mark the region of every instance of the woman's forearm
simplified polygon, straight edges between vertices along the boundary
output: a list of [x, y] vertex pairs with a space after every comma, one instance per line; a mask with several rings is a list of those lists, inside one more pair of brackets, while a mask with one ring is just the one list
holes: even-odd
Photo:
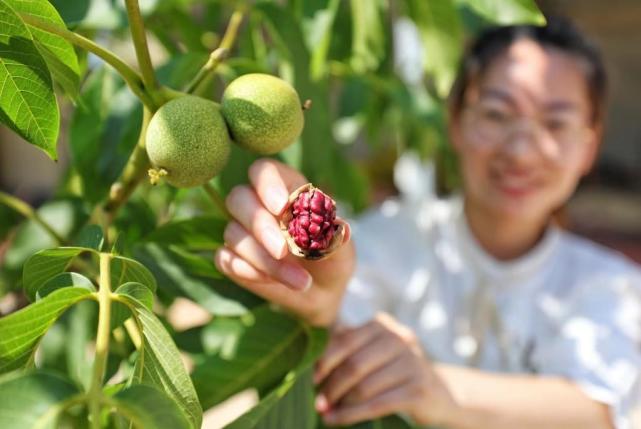
[[436, 365], [435, 370], [444, 381], [457, 401], [459, 407], [445, 426], [452, 429], [481, 429], [486, 428], [499, 429], [503, 428], [542, 429], [546, 428], [563, 429], [613, 429], [608, 407], [589, 398], [576, 386], [562, 378], [521, 375], [500, 375], [467, 368], [445, 365]]

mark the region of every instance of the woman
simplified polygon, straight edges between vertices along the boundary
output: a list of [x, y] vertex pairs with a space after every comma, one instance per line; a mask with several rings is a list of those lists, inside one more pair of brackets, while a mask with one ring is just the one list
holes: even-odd
[[303, 262], [289, 255], [275, 218], [283, 210], [289, 193], [307, 181], [297, 171], [271, 160], [259, 160], [250, 169], [251, 186], [238, 186], [226, 200], [233, 218], [225, 233], [226, 246], [215, 254], [218, 268], [239, 284], [318, 325], [333, 326], [331, 341], [314, 374], [320, 389], [316, 405], [328, 424], [348, 424], [392, 413], [405, 413], [418, 423], [449, 428], [625, 428], [639, 381], [641, 312], [637, 292], [641, 279], [638, 268], [614, 253], [559, 229], [553, 222], [554, 213], [568, 200], [581, 177], [589, 171], [597, 153], [604, 121], [605, 76], [599, 55], [568, 23], [551, 21], [545, 28], [523, 26], [492, 29], [480, 37], [467, 56], [450, 101], [449, 130], [452, 144], [459, 156], [463, 180], [462, 196], [446, 201], [389, 201], [357, 222], [351, 240], [329, 259], [318, 262]]

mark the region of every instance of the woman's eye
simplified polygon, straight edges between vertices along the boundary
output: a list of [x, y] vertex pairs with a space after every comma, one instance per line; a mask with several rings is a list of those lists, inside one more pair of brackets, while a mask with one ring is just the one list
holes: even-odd
[[508, 121], [510, 116], [507, 112], [492, 108], [486, 108], [482, 110], [482, 115], [485, 120], [487, 120], [498, 123], [504, 123]]
[[554, 132], [562, 131], [568, 128], [568, 123], [567, 125], [566, 121], [555, 119], [551, 119], [546, 121], [546, 127], [549, 131]]

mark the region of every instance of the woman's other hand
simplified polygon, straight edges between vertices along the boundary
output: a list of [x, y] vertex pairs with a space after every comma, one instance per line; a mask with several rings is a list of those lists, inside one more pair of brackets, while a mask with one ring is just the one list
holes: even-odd
[[439, 425], [456, 407], [455, 401], [423, 352], [419, 343], [412, 331], [387, 314], [379, 313], [374, 320], [360, 327], [335, 330], [324, 355], [317, 364], [314, 381], [322, 386], [315, 405], [328, 425], [346, 425], [395, 413], [407, 413], [416, 423]]

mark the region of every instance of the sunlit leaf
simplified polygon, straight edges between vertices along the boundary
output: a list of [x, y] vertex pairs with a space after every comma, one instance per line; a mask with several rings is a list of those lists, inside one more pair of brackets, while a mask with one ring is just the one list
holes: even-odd
[[[36, 47], [46, 62], [53, 79], [75, 101], [79, 95], [80, 71], [76, 54], [72, 44], [60, 36], [42, 30], [32, 25], [26, 24], [33, 37]], [[4, 0], [19, 14], [36, 18], [51, 24], [64, 28], [65, 24], [55, 8], [46, 0]]]
[[60, 248], [48, 249], [38, 252], [29, 258], [25, 264], [23, 270], [23, 286], [29, 298], [33, 301], [38, 291], [48, 280], [65, 271], [75, 257], [83, 252], [92, 251], [92, 249], [77, 247], [58, 247]]
[[142, 331], [143, 343], [136, 367], [136, 377], [137, 381], [154, 386], [162, 390], [170, 396], [185, 414], [194, 428], [200, 428], [202, 417], [202, 410], [192, 382], [182, 361], [178, 350], [173, 340], [157, 317], [140, 301], [127, 295], [121, 295], [122, 299], [130, 306]]
[[459, 5], [465, 6], [470, 8], [490, 22], [503, 25], [514, 24], [528, 24], [545, 25], [545, 18], [533, 0], [456, 0]]
[[118, 412], [131, 420], [135, 428], [174, 429], [198, 429], [192, 425], [174, 401], [168, 396], [160, 390], [148, 385], [133, 385], [117, 392], [108, 402], [114, 405]]
[[0, 374], [23, 366], [29, 362], [40, 339], [63, 311], [76, 302], [88, 298], [91, 292], [85, 288], [70, 287], [56, 290], [44, 298], [18, 311], [0, 319]]
[[434, 76], [437, 92], [442, 97], [446, 96], [454, 80], [459, 59], [462, 51], [463, 33], [460, 18], [452, 0], [427, 1], [419, 0], [407, 0], [411, 17], [415, 22], [419, 29], [423, 43], [426, 71]]
[[[267, 395], [261, 399], [260, 403], [224, 428], [227, 429], [251, 429], [257, 426], [264, 419], [270, 419], [272, 412], [280, 414], [286, 411], [277, 406], [294, 387], [298, 381], [307, 374], [311, 366], [324, 350], [328, 339], [327, 331], [322, 329], [312, 329], [308, 328], [307, 335], [307, 344], [305, 348], [305, 353], [296, 367], [289, 373], [285, 377], [282, 382]], [[293, 402], [287, 401], [289, 404], [284, 407], [297, 407]], [[290, 413], [297, 411], [290, 409]], [[305, 380], [300, 383], [305, 384]], [[272, 429], [276, 429], [275, 425]]]
[[282, 313], [270, 310], [268, 306], [262, 306], [253, 311], [243, 331], [236, 334], [234, 339], [228, 335], [227, 343], [232, 338], [233, 342], [222, 348], [220, 353], [208, 357], [195, 368], [192, 375], [198, 395], [204, 408], [209, 408], [234, 394], [252, 386], [260, 390], [268, 388], [298, 363], [303, 354], [305, 343], [305, 331], [301, 323]]
[[52, 81], [46, 63], [32, 40], [32, 34], [17, 13], [4, 0], [0, 0], [0, 121], [29, 142], [40, 148], [53, 159], [57, 159], [56, 146], [59, 128], [59, 110], [53, 91]]

